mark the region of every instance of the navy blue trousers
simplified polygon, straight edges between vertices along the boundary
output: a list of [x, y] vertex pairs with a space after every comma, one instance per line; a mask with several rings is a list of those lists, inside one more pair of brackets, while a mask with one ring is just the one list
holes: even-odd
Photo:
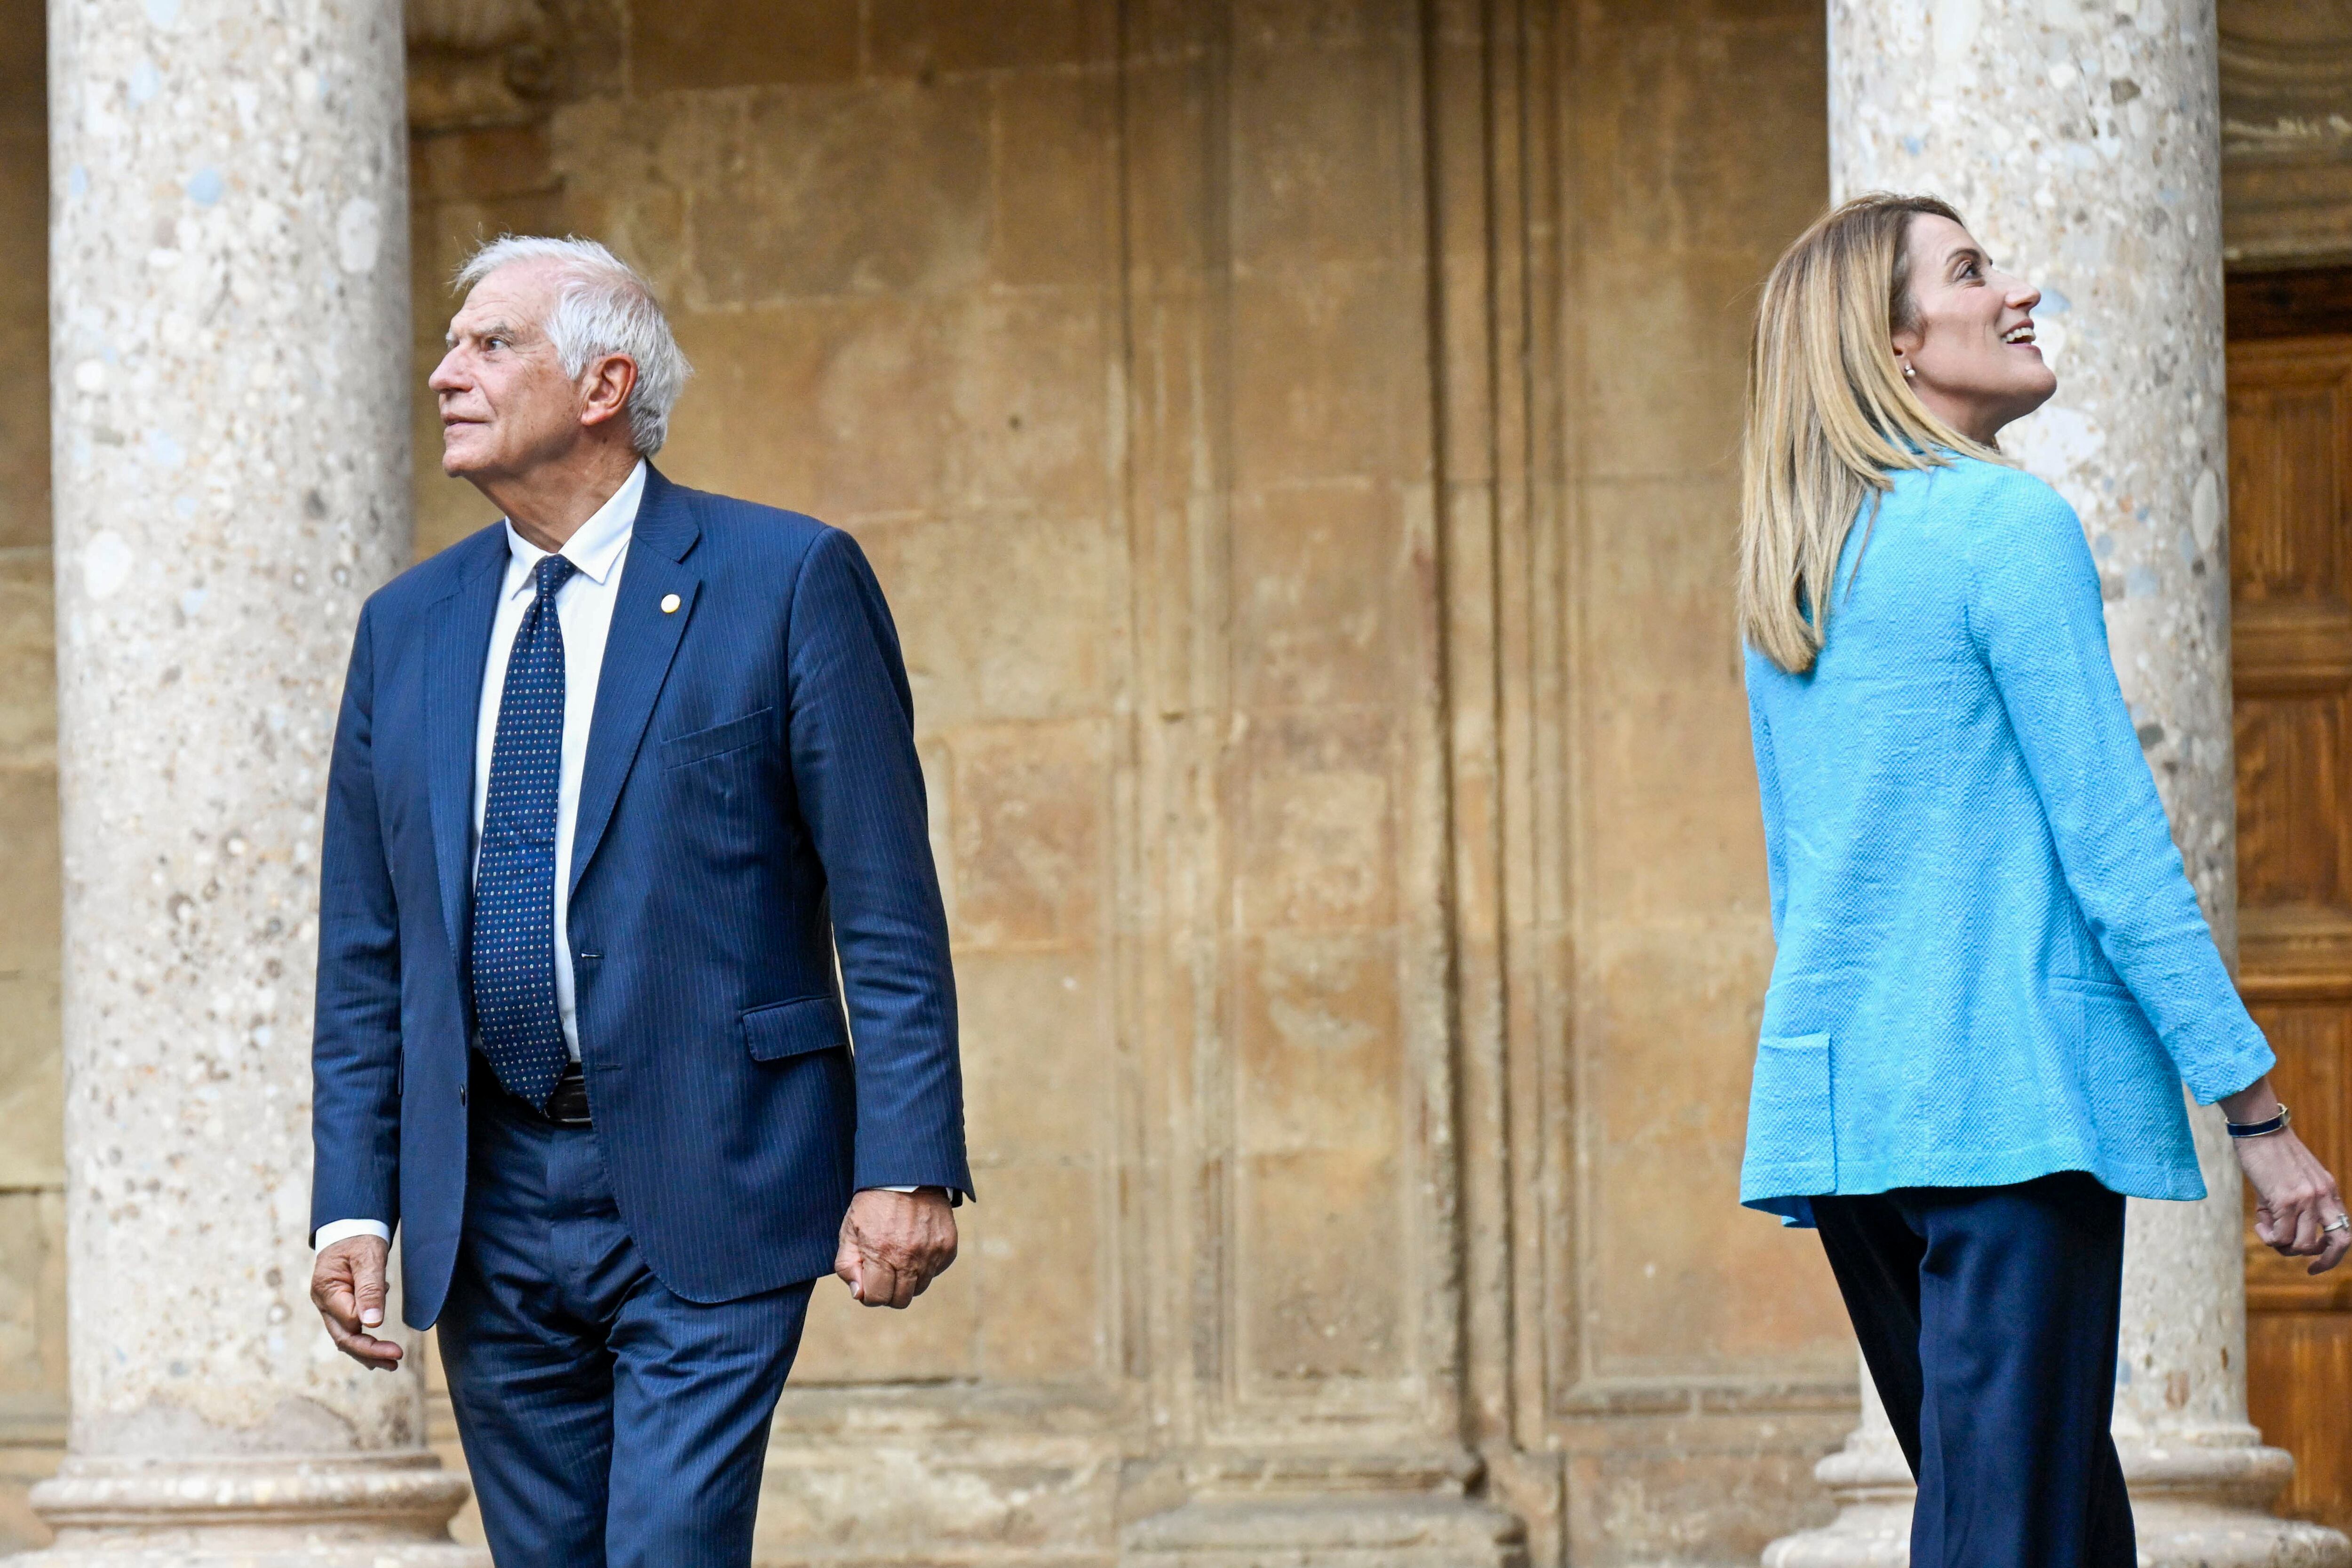
[[772, 1416], [802, 1336], [812, 1283], [719, 1304], [692, 1303], [671, 1292], [649, 1270], [622, 1222], [594, 1129], [561, 1127], [541, 1119], [478, 1071], [473, 1081], [467, 1200], [455, 1276], [438, 1327], [440, 1346], [462, 1441], [493, 1557], [501, 1568], [743, 1568], [750, 1563], [759, 1485]]
[[2134, 1568], [2137, 1559], [2129, 1501], [2110, 1431], [2117, 1352], [2125, 1202], [2085, 1174], [2066, 1172], [2009, 1186], [1921, 1189], [1811, 1198], [1817, 1226], [1874, 1381], [1919, 1487], [1909, 1558], [1914, 1568]]

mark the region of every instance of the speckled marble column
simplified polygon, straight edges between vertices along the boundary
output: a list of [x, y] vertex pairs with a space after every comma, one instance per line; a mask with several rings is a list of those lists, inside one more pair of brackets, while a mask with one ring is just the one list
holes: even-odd
[[70, 1457], [34, 1500], [58, 1537], [36, 1564], [452, 1564], [488, 1561], [449, 1544], [446, 1525], [466, 1490], [425, 1452], [419, 1375], [368, 1373], [333, 1353], [308, 1301], [309, 1068], [321, 794], [341, 675], [360, 601], [409, 551], [404, 68], [398, 0], [50, 0], [54, 469], [65, 888]]
[[[1829, 0], [1832, 191], [1841, 198], [1874, 189], [1938, 194], [1954, 204], [2002, 267], [2041, 286], [2040, 341], [2061, 382], [2053, 402], [2004, 436], [2004, 445], [2063, 494], [2081, 515], [2103, 577], [2113, 658], [2191, 875], [2226, 951], [2234, 946], [2234, 811], [2230, 691], [2217, 37], [2210, 0]], [[2210, 1198], [2200, 1205], [2132, 1202], [2115, 1429], [2132, 1485], [2144, 1563], [2344, 1565], [2352, 1550], [2338, 1533], [2274, 1519], [2263, 1511], [2292, 1472], [2289, 1456], [2264, 1446], [2246, 1417], [2239, 1177], [2213, 1111], [2194, 1113]], [[1885, 1507], [1852, 1486], [1839, 1525], [1774, 1545], [1776, 1563], [1889, 1563]], [[1885, 1448], [1867, 1417], [1846, 1451], [1824, 1462], [1822, 1479], [1884, 1469]]]

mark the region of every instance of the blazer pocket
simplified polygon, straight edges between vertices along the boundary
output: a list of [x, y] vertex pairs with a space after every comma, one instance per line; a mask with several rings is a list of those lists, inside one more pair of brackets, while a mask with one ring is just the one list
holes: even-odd
[[1782, 1179], [1807, 1184], [1809, 1191], [1830, 1192], [1835, 1187], [1835, 1146], [1830, 1033], [1763, 1037], [1759, 1042], [1749, 1110], [1748, 1164], [1750, 1168], [1768, 1167]]
[[675, 768], [757, 745], [770, 737], [773, 710], [772, 706], [724, 723], [662, 740], [659, 749], [664, 768]]
[[845, 1047], [848, 1043], [838, 1004], [830, 995], [792, 1000], [751, 1009], [740, 1015], [740, 1024], [747, 1052], [755, 1061], [775, 1061], [807, 1053]]

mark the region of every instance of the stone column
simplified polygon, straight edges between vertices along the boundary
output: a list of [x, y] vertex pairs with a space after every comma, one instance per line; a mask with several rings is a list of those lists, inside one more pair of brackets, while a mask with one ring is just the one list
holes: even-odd
[[467, 1490], [426, 1453], [419, 1375], [367, 1373], [332, 1352], [307, 1300], [310, 1039], [321, 794], [341, 683], [359, 602], [410, 549], [404, 73], [398, 0], [50, 0], [54, 491], [64, 845], [70, 1456], [33, 1500], [58, 1540], [25, 1564], [450, 1564], [488, 1562], [450, 1543], [446, 1526]]
[[[2041, 285], [2040, 340], [2061, 382], [2053, 403], [2004, 439], [2029, 469], [2057, 486], [2080, 513], [2107, 589], [2108, 627], [2116, 665], [2190, 873], [2225, 952], [2234, 949], [2234, 815], [2230, 685], [2217, 37], [2213, 0], [1829, 0], [1832, 185], [1838, 198], [1876, 188], [1937, 194], [1953, 203], [2001, 266]], [[2157, 1564], [2343, 1564], [2352, 1560], [2344, 1536], [2264, 1512], [2293, 1468], [2246, 1420], [2240, 1181], [2215, 1111], [2193, 1115], [2210, 1197], [2200, 1205], [2132, 1202], [2115, 1427], [2134, 1495], [2143, 1562]], [[1880, 1414], [1820, 1470], [1847, 1507], [1837, 1526], [1776, 1543], [1766, 1555], [1780, 1567], [1903, 1560], [1887, 1554], [1887, 1507], [1904, 1477]]]

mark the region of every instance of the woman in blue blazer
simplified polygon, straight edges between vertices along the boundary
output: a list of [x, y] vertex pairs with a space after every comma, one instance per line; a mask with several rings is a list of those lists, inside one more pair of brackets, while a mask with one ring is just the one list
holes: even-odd
[[1741, 615], [1778, 954], [1760, 1027], [1741, 1200], [1818, 1230], [1919, 1490], [1910, 1559], [1916, 1568], [2130, 1568], [2132, 1520], [2110, 1428], [2126, 1195], [2184, 1200], [2204, 1197], [2181, 1092], [2223, 1105], [2267, 1244], [2331, 1269], [2352, 1238], [2335, 1181], [2296, 1138], [2268, 1082], [2273, 1053], [2239, 1000], [2189, 886], [2109, 660], [2097, 575], [2075, 514], [2057, 494], [2000, 456], [1997, 433], [2049, 398], [2056, 381], [2033, 343], [2034, 288], [1999, 272], [1946, 204], [1880, 195], [1850, 202], [1814, 225], [1777, 264], [1762, 294], [1750, 372], [1741, 543]]

